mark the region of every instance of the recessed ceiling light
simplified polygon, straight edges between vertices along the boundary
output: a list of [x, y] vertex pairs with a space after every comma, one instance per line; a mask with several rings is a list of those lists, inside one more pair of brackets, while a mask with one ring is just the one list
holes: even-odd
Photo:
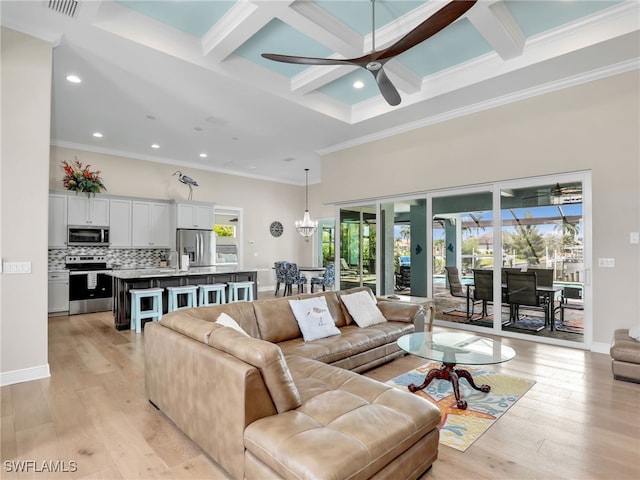
[[82, 80], [78, 76], [73, 74], [70, 74], [66, 76], [66, 78], [67, 80], [72, 83], [81, 83]]
[[364, 87], [364, 82], [360, 80], [358, 80], [354, 82], [353, 87], [357, 89], [360, 89]]
[[93, 137], [100, 138], [104, 137], [103, 136], [103, 134], [99, 132], [94, 132], [93, 135]]
[[154, 144], [151, 145], [151, 148], [158, 149], [161, 147], [159, 145], [154, 143]]
[[198, 155], [202, 158], [207, 158], [207, 154], [205, 153], [201, 153]]

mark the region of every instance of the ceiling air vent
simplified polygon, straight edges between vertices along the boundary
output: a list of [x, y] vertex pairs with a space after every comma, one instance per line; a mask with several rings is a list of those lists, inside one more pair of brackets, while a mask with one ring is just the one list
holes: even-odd
[[78, 1], [74, 0], [48, 0], [48, 8], [54, 11], [62, 14], [72, 18], [75, 18], [77, 14]]

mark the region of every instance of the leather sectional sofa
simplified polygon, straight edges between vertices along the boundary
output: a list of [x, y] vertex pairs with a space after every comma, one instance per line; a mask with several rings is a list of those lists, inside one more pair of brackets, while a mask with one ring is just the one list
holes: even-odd
[[[364, 289], [340, 291], [180, 310], [165, 315], [159, 323], [147, 323], [144, 330], [146, 392], [149, 399], [234, 479], [406, 479], [415, 479], [421, 476], [437, 458], [440, 416], [439, 409], [422, 398], [357, 374], [403, 354], [396, 344], [397, 337], [416, 331], [414, 321], [421, 322], [422, 314], [420, 305], [380, 300], [376, 306], [387, 321], [360, 328], [354, 321], [343, 301], [344, 296]], [[289, 299], [303, 299], [323, 296], [340, 334], [305, 342], [289, 304]], [[223, 312], [235, 320], [244, 333], [215, 322]]]

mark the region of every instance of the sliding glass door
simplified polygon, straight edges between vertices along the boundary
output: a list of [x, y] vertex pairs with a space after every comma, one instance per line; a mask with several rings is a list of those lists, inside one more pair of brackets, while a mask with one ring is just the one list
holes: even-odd
[[505, 303], [511, 308], [505, 310], [502, 317], [502, 329], [532, 335], [549, 335], [571, 341], [583, 342], [585, 285], [583, 198], [583, 181], [567, 181], [501, 189], [501, 219], [503, 262], [502, 282]]
[[376, 205], [366, 205], [364, 206], [344, 207], [340, 209], [339, 217], [340, 221], [340, 249], [339, 270], [340, 288], [344, 289], [359, 286], [369, 286], [375, 293], [377, 284], [376, 267], [376, 239], [377, 233], [376, 228], [377, 222]]
[[432, 200], [432, 241], [433, 263], [432, 288], [437, 318], [447, 323], [456, 324], [467, 324], [487, 328], [493, 328], [493, 292], [489, 289], [483, 292], [482, 299], [474, 287], [475, 278], [479, 270], [491, 272], [494, 266], [492, 192], [487, 189], [452, 195], [434, 196]]

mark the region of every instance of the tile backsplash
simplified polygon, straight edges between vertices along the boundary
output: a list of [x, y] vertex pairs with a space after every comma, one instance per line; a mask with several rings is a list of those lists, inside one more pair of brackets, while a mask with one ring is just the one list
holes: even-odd
[[169, 250], [165, 249], [124, 249], [101, 247], [71, 247], [64, 249], [48, 249], [48, 266], [49, 270], [59, 270], [65, 268], [65, 256], [70, 255], [104, 255], [107, 259], [107, 266], [116, 269], [145, 268], [158, 267], [162, 257], [167, 258]]

